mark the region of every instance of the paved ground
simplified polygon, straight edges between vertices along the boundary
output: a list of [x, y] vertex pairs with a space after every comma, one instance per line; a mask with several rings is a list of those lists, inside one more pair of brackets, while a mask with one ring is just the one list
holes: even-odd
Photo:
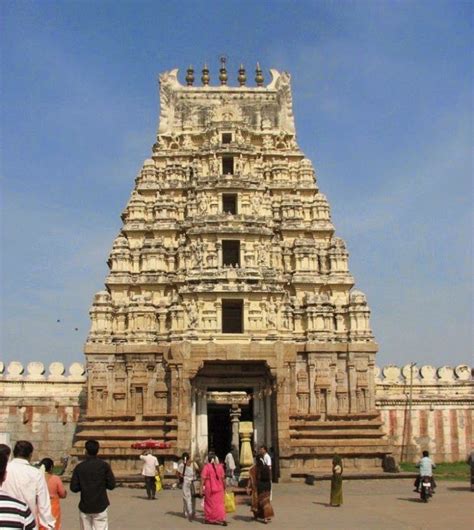
[[[386, 480], [345, 481], [344, 486], [344, 505], [338, 508], [328, 507], [329, 481], [317, 482], [315, 486], [307, 486], [303, 484], [274, 484], [273, 504], [276, 517], [266, 528], [273, 530], [321, 529], [328, 530], [350, 530], [354, 529], [375, 530], [421, 530], [452, 529], [461, 530], [474, 529], [473, 509], [474, 494], [466, 483], [452, 482], [439, 482], [437, 493], [428, 504], [419, 502], [417, 495], [412, 492], [412, 480]], [[182, 503], [180, 490], [166, 490], [159, 493], [156, 501], [148, 501], [143, 490], [123, 488], [118, 488], [110, 493], [111, 504], [109, 516], [110, 530], [177, 530], [195, 528], [218, 528], [202, 524], [202, 511], [198, 508], [198, 520], [190, 523], [183, 519], [181, 513]], [[228, 526], [229, 530], [264, 528], [263, 524], [252, 521], [248, 506], [242, 504], [237, 506], [237, 512], [228, 516]], [[63, 503], [63, 530], [78, 530], [77, 511], [78, 495], [70, 493]]]

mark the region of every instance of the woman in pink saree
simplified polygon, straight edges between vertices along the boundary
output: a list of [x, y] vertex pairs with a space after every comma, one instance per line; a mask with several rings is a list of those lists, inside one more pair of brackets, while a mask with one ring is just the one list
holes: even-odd
[[202, 491], [204, 498], [204, 509], [205, 523], [214, 524], [220, 524], [227, 527], [225, 519], [224, 495], [225, 489], [225, 473], [222, 464], [219, 464], [215, 453], [209, 453], [208, 458], [208, 462], [204, 467], [201, 474], [202, 484]]

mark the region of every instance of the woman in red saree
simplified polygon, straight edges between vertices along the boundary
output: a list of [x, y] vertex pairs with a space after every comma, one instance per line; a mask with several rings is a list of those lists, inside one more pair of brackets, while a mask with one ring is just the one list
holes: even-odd
[[[44, 458], [41, 463], [45, 470], [45, 477], [49, 492], [51, 504], [51, 509], [53, 517], [56, 519], [55, 530], [61, 530], [61, 516], [60, 499], [63, 499], [68, 495], [59, 476], [53, 474], [53, 460], [49, 458]], [[39, 530], [47, 530], [40, 525], [39, 524]]]
[[215, 453], [209, 453], [208, 460], [201, 473], [202, 485], [202, 491], [204, 498], [204, 509], [205, 523], [227, 525], [225, 518], [226, 517], [224, 503], [225, 481], [225, 473], [222, 464], [219, 464]]

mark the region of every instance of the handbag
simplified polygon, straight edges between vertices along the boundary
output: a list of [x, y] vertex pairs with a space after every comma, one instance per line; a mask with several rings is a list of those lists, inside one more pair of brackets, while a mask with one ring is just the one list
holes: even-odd
[[236, 511], [235, 498], [234, 492], [225, 491], [224, 498], [225, 513], [231, 513]]
[[155, 480], [156, 488], [156, 492], [162, 491], [163, 487], [160, 475], [156, 475]]
[[202, 496], [201, 485], [201, 481], [198, 479], [194, 479], [191, 484], [191, 489], [193, 497], [200, 497]]

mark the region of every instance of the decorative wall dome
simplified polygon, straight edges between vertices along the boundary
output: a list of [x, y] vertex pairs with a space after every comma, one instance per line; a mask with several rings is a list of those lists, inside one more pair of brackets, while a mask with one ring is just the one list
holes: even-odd
[[366, 295], [361, 291], [356, 289], [351, 291], [350, 296], [350, 302], [353, 303], [357, 303], [362, 304], [367, 303]]
[[104, 290], [97, 292], [94, 297], [94, 305], [109, 304], [110, 304], [111, 300], [111, 297], [109, 292], [105, 290]]
[[346, 250], [346, 246], [345, 242], [342, 238], [336, 237], [334, 237], [333, 240], [333, 246], [335, 249]]
[[113, 246], [113, 250], [116, 250], [129, 249], [129, 242], [127, 238], [121, 233], [115, 240]]

